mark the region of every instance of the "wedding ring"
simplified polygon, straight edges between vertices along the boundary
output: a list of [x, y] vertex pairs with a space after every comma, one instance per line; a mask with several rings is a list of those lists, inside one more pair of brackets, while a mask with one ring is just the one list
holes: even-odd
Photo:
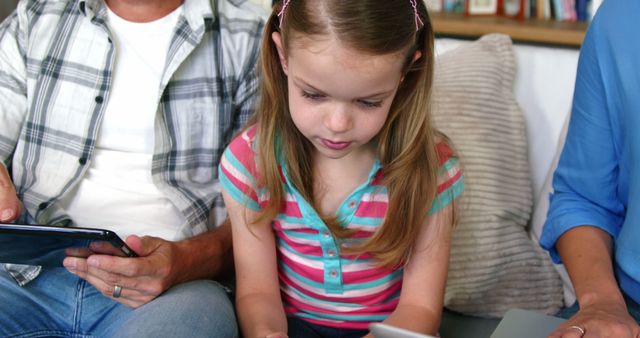
[[575, 325], [571, 326], [570, 325], [569, 329], [573, 329], [578, 330], [581, 334], [581, 336], [584, 336], [586, 332], [587, 331], [583, 328], [579, 326]]
[[121, 295], [122, 287], [118, 285], [114, 285], [114, 289], [112, 294], [113, 298], [119, 298]]

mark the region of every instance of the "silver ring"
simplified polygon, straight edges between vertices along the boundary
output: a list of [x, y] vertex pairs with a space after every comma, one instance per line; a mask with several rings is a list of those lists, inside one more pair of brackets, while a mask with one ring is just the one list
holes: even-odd
[[575, 325], [571, 326], [570, 325], [569, 329], [573, 329], [578, 330], [581, 334], [581, 336], [584, 336], [586, 332], [587, 331], [583, 328], [579, 326]]
[[114, 289], [112, 294], [113, 298], [119, 298], [121, 296], [122, 288], [122, 287], [118, 285], [114, 285]]

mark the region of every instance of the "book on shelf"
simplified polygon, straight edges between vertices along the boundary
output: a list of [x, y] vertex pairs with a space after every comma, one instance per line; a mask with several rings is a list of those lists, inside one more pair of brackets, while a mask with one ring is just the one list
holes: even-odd
[[457, 13], [467, 15], [497, 15], [522, 20], [532, 18], [547, 20], [574, 22], [589, 22], [593, 17], [603, 0], [424, 0], [430, 12], [434, 12]]
[[442, 6], [442, 10], [445, 12], [450, 13], [464, 13], [465, 11], [466, 5], [466, 1], [470, 1], [468, 0], [443, 0]]
[[577, 21], [585, 21], [588, 19], [587, 10], [587, 0], [575, 0], [575, 7], [576, 17]]

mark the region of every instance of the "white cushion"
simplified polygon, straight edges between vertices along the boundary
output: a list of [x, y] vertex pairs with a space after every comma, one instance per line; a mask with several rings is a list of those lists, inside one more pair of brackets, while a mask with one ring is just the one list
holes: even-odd
[[463, 313], [484, 316], [502, 316], [508, 309], [518, 307], [552, 314], [562, 306], [562, 282], [546, 252], [530, 239], [526, 228], [531, 216], [533, 202], [524, 115], [520, 109], [513, 93], [516, 72], [515, 57], [511, 41], [507, 35], [492, 34], [442, 53], [437, 57], [434, 87], [434, 121], [437, 127], [450, 137], [460, 156], [465, 177], [465, 192], [460, 202], [458, 223], [454, 233], [445, 301], [446, 307]]

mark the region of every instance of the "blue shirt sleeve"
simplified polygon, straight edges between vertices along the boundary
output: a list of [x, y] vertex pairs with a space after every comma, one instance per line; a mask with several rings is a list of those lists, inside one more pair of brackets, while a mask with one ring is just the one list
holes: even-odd
[[604, 25], [598, 21], [608, 19], [596, 17], [586, 35], [580, 55], [571, 116], [567, 137], [553, 181], [554, 192], [550, 199], [550, 206], [540, 241], [541, 246], [549, 251], [555, 263], [561, 261], [555, 246], [559, 237], [572, 228], [583, 225], [595, 226], [609, 233], [614, 239], [618, 234], [623, 223], [625, 207], [619, 197], [619, 146], [616, 141], [620, 132], [611, 108], [608, 95], [610, 91], [607, 70], [609, 59], [600, 55], [601, 51], [607, 47], [603, 35]]

